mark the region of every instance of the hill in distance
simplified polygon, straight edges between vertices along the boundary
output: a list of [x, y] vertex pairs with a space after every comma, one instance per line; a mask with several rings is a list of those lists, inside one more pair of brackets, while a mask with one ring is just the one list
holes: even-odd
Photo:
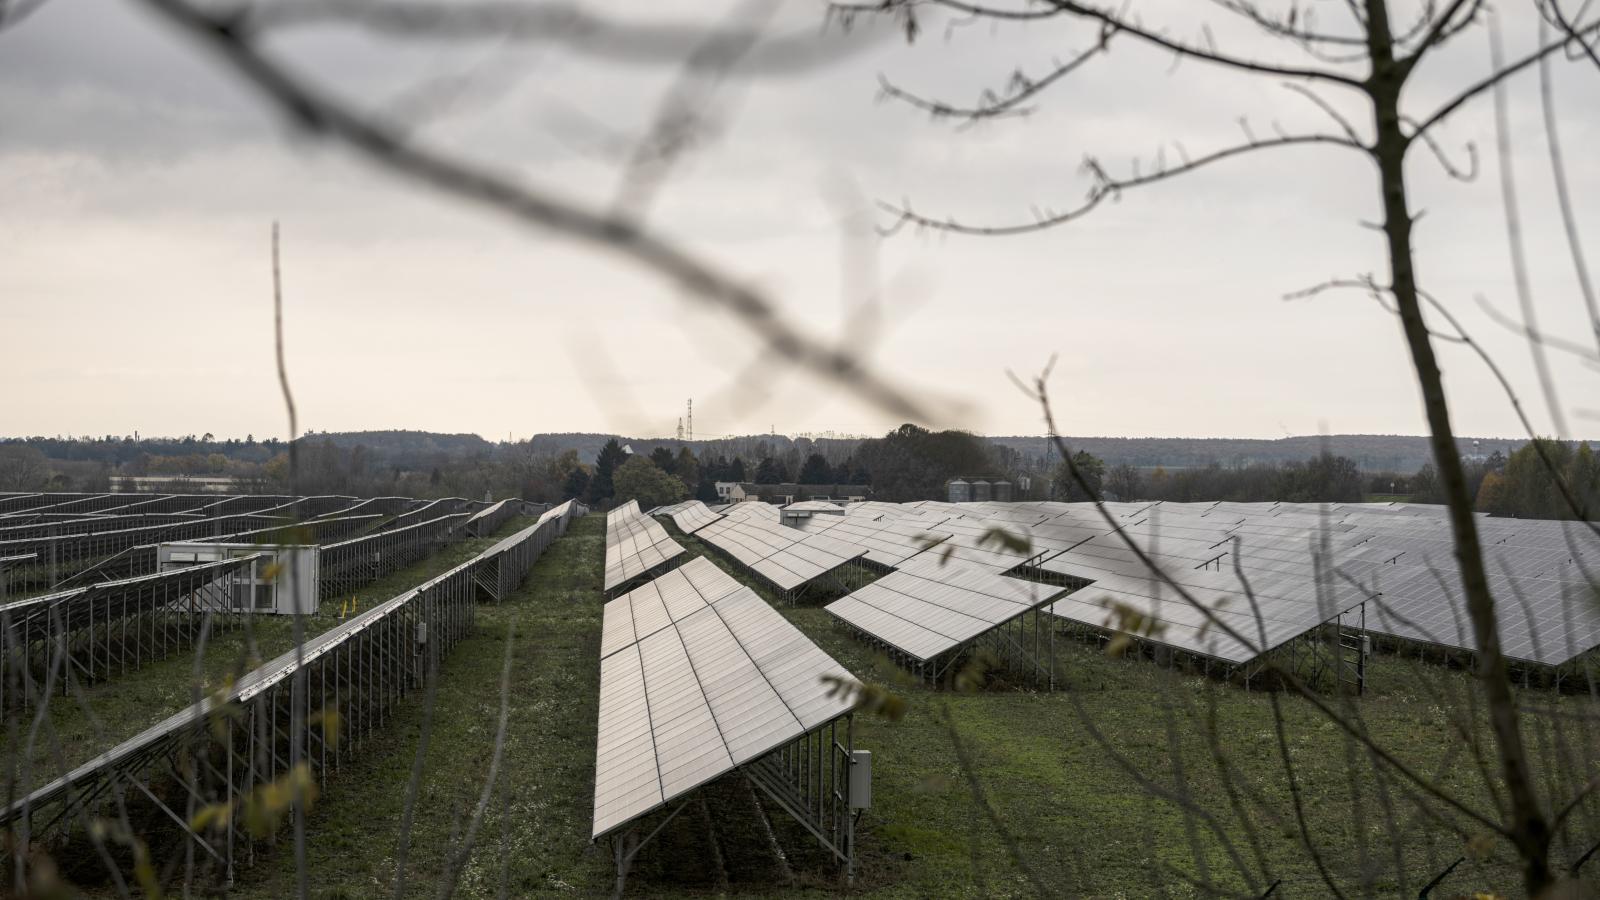
[[[1275, 439], [1127, 437], [1065, 437], [1065, 442], [1075, 450], [1086, 450], [1113, 465], [1126, 463], [1139, 467], [1189, 468], [1217, 464], [1225, 466], [1301, 461], [1326, 451], [1353, 459], [1365, 471], [1414, 472], [1433, 458], [1427, 437], [1410, 435], [1343, 434], [1320, 436], [1293, 436]], [[558, 454], [574, 449], [584, 462], [594, 462], [602, 446], [614, 437], [642, 455], [661, 445], [675, 451], [686, 444], [697, 453], [754, 455], [762, 450], [776, 455], [792, 448], [849, 451], [858, 441], [843, 439], [812, 440], [778, 435], [755, 435], [689, 442], [670, 438], [644, 438], [582, 432], [536, 434], [528, 441], [533, 452]], [[362, 444], [385, 457], [408, 458], [462, 457], [492, 452], [499, 446], [473, 434], [445, 434], [401, 430], [314, 434], [344, 447]], [[1515, 439], [1462, 437], [1457, 440], [1465, 455], [1487, 455], [1497, 451], [1508, 455], [1525, 442]], [[1046, 437], [1014, 436], [988, 436], [990, 442], [1035, 457], [1046, 454]]]

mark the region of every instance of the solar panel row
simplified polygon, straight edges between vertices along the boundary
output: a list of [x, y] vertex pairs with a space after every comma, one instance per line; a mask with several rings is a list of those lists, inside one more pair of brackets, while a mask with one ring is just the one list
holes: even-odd
[[603, 634], [592, 837], [598, 839], [716, 779], [850, 713], [852, 700], [828, 680], [852, 681], [850, 674], [750, 589], [740, 585], [707, 560], [697, 559], [607, 604]]
[[607, 514], [607, 538], [604, 583], [605, 590], [609, 592], [623, 586], [681, 555], [684, 551], [681, 545], [672, 539], [660, 524], [641, 513], [636, 501], [631, 500]]
[[[834, 538], [825, 532], [808, 532], [785, 525], [763, 513], [754, 510], [738, 515], [731, 513], [699, 530], [696, 535], [770, 582], [781, 591], [794, 591], [864, 555], [866, 550]], [[766, 507], [760, 503], [742, 503], [734, 507]]]
[[921, 557], [924, 561], [886, 575], [825, 607], [829, 613], [920, 661], [928, 661], [965, 644], [1036, 609], [1067, 589], [996, 575], [989, 572]]
[[[1154, 641], [1235, 663], [1248, 661], [1365, 603], [1367, 630], [1376, 635], [1470, 650], [1475, 646], [1457, 576], [1449, 521], [1434, 508], [1404, 505], [1199, 503], [1108, 504], [1111, 523], [1089, 504], [1035, 503], [922, 504], [916, 510], [949, 515], [929, 530], [951, 535], [940, 551], [964, 565], [999, 571], [1026, 552], [1034, 553], [1033, 569], [1089, 583], [1053, 604], [1055, 614], [1093, 627], [1116, 627], [1120, 609], [1154, 620]], [[1600, 544], [1582, 524], [1481, 518], [1478, 525], [1497, 602], [1497, 615], [1507, 655], [1523, 663], [1559, 665], [1600, 645], [1600, 604], [1588, 603], [1600, 564]], [[982, 535], [997, 527], [1028, 542], [1028, 551], [1016, 551], [983, 541]], [[1184, 599], [1175, 584], [1212, 611], [1209, 616]], [[882, 504], [863, 505], [862, 515], [885, 516]]]

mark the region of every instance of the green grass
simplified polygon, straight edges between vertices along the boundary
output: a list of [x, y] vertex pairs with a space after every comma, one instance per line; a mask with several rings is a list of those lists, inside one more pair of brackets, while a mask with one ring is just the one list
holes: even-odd
[[[1205, 736], [1213, 703], [1227, 760], [1238, 769], [1262, 856], [1282, 885], [1275, 897], [1328, 896], [1297, 838], [1294, 812], [1273, 725], [1272, 696], [1166, 670], [1145, 659], [1110, 659], [1093, 645], [1058, 642], [1064, 688], [1052, 694], [999, 690], [970, 694], [938, 692], [898, 682], [894, 670], [814, 606], [778, 608], [853, 673], [892, 685], [909, 699], [909, 712], [897, 722], [858, 716], [854, 745], [874, 752], [874, 806], [860, 821], [858, 894], [877, 898], [1030, 896], [1029, 874], [1057, 894], [1102, 897], [1196, 896], [1197, 852], [1218, 884], [1243, 892], [1219, 838], [1201, 826], [1191, 830], [1175, 804], [1155, 799], [1111, 757], [1114, 749], [1163, 790], [1175, 790], [1174, 760], [1182, 760], [1188, 796], [1223, 822], [1222, 831], [1255, 870], [1257, 855], [1230, 804]], [[589, 844], [602, 606], [603, 516], [583, 518], [537, 562], [525, 586], [504, 603], [479, 607], [476, 634], [456, 646], [443, 663], [407, 863], [408, 896], [433, 896], [486, 781], [500, 703], [500, 673], [508, 635], [515, 635], [505, 762], [487, 814], [462, 871], [458, 897], [608, 894], [614, 881], [609, 848]], [[1386, 862], [1401, 853], [1409, 894], [1466, 851], [1465, 838], [1428, 821], [1393, 778], [1387, 783], [1401, 814], [1397, 843], [1386, 832], [1371, 765], [1308, 703], [1279, 695], [1308, 827], [1340, 886], [1353, 895], [1393, 896], [1400, 885], [1381, 879], [1361, 890], [1361, 849]], [[629, 881], [630, 893], [658, 896], [826, 896], [843, 888], [813, 843], [780, 813], [766, 809], [786, 857], [773, 855], [753, 794], [735, 777], [714, 784], [640, 853]], [[355, 761], [331, 776], [309, 818], [308, 879], [313, 897], [391, 896], [404, 795], [425, 718], [422, 697], [415, 694], [400, 705], [389, 727], [360, 746]], [[1369, 731], [1398, 757], [1480, 808], [1490, 808], [1444, 712], [1468, 684], [1459, 670], [1381, 655], [1370, 664], [1370, 693], [1357, 704]], [[1483, 889], [1521, 895], [1510, 853], [1502, 842], [1457, 869], [1436, 897]], [[281, 838], [237, 881], [232, 894], [245, 898], [292, 897], [297, 874], [287, 839]], [[952, 742], [951, 727], [965, 746], [999, 827], [978, 804]], [[1528, 738], [1542, 773], [1556, 770], [1547, 733], [1530, 728]], [[1587, 700], [1565, 696], [1550, 700], [1569, 712], [1593, 709]], [[1563, 863], [1587, 847], [1563, 841], [1556, 848]], [[1585, 810], [1580, 837], [1597, 821]], [[1109, 748], [1090, 734], [1090, 722], [1106, 737]]]

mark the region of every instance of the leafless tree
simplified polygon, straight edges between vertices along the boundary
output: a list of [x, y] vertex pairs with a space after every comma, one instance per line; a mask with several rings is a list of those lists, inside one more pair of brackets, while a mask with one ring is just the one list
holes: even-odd
[[36, 448], [27, 446], [0, 446], [0, 489], [15, 491], [37, 490], [42, 487], [49, 477], [49, 469], [42, 452]]
[[[1600, 18], [1586, 18], [1587, 7], [1570, 16], [1556, 0], [1528, 7], [1559, 27], [1554, 37], [1541, 30], [1540, 45], [1514, 60], [1501, 60], [1493, 10], [1482, 0], [1424, 3], [1414, 24], [1397, 31], [1388, 0], [1349, 0], [1342, 25], [1319, 23], [1315, 4], [1293, 2], [1275, 9], [1247, 0], [1214, 0], [1219, 14], [1239, 18], [1309, 60], [1305, 62], [1249, 57], [1217, 47], [1209, 28], [1192, 38], [1176, 37], [1171, 28], [1147, 24], [1130, 9], [1061, 0], [1012, 6], [955, 0], [887, 0], [877, 4], [834, 4], [831, 13], [847, 25], [866, 15], [898, 17], [909, 34], [917, 34], [921, 18], [938, 11], [981, 21], [1043, 24], [1074, 23], [1094, 29], [1095, 44], [1043, 76], [1016, 75], [1006, 89], [986, 91], [977, 105], [964, 106], [922, 97], [885, 81], [886, 94], [943, 118], [965, 123], [1018, 113], [1061, 79], [1113, 47], [1125, 45], [1177, 62], [1215, 66], [1250, 79], [1271, 78], [1308, 99], [1332, 121], [1332, 130], [1256, 137], [1245, 124], [1243, 142], [1193, 157], [1179, 147], [1179, 162], [1118, 175], [1093, 155], [1083, 162], [1091, 182], [1085, 201], [1062, 210], [1046, 210], [1030, 221], [990, 225], [928, 215], [902, 204], [885, 204], [893, 231], [907, 226], [977, 236], [1014, 235], [1065, 226], [1128, 192], [1238, 158], [1290, 147], [1321, 146], [1361, 154], [1374, 164], [1388, 267], [1388, 278], [1373, 283], [1390, 300], [1399, 319], [1423, 399], [1435, 460], [1448, 504], [1457, 562], [1477, 651], [1479, 684], [1496, 747], [1497, 777], [1505, 786], [1507, 809], [1497, 829], [1518, 849], [1529, 896], [1541, 896], [1557, 879], [1549, 857], [1554, 814], [1542, 799], [1530, 764], [1528, 744], [1495, 619], [1495, 608], [1436, 354], [1414, 253], [1415, 215], [1405, 163], [1414, 147], [1426, 148], [1453, 178], [1467, 179], [1476, 171], [1451, 162], [1435, 135], [1442, 124], [1466, 106], [1500, 90], [1505, 81], [1565, 56], [1593, 56]], [[1440, 48], [1488, 22], [1495, 52], [1492, 68], [1433, 107], [1416, 110], [1405, 93], [1414, 75]], [[1536, 333], [1520, 251], [1520, 236], [1508, 177], [1507, 218], [1525, 324]], [[1322, 95], [1335, 90], [1365, 107], [1369, 120], [1358, 127]], [[1541, 342], [1530, 341], [1547, 398], [1561, 421]], [[1572, 246], [1582, 272], [1581, 253], [1575, 239]], [[1046, 398], [1042, 380], [1035, 386], [1041, 401]], [[1507, 137], [1501, 114], [1502, 152]]]

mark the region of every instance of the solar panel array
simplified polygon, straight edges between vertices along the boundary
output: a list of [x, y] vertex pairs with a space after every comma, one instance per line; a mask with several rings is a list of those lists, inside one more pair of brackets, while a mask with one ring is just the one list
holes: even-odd
[[661, 525], [641, 512], [636, 501], [630, 500], [607, 514], [607, 537], [604, 582], [604, 589], [609, 592], [647, 574], [684, 553], [684, 548], [671, 538]]
[[759, 501], [747, 501], [729, 505], [722, 511], [723, 515], [729, 518], [742, 520], [755, 519], [762, 519], [776, 522], [781, 520], [781, 512], [778, 506]]
[[320, 545], [318, 549], [318, 589], [321, 600], [345, 595], [429, 556], [442, 546], [461, 537], [463, 526], [469, 518], [468, 513], [454, 513], [340, 542]]
[[701, 500], [690, 500], [682, 503], [654, 510], [651, 514], [669, 516], [679, 530], [687, 534], [692, 534], [723, 517], [719, 514], [712, 512]]
[[[916, 522], [931, 535], [947, 535], [927, 556], [937, 555], [963, 567], [1000, 573], [1021, 565], [1069, 580], [1090, 582], [1052, 604], [1054, 614], [1098, 628], [1116, 628], [1132, 613], [1153, 622], [1147, 639], [1232, 663], [1246, 662], [1365, 604], [1365, 628], [1376, 635], [1470, 650], [1475, 646], [1457, 576], [1450, 525], [1441, 508], [1395, 504], [1107, 503], [1110, 522], [1092, 505], [1045, 502], [952, 504], [925, 501], [896, 510], [882, 503], [858, 504], [837, 524], [824, 524], [819, 532], [841, 538], [863, 529], [857, 522]], [[1556, 666], [1600, 645], [1600, 604], [1593, 603], [1593, 584], [1600, 571], [1600, 543], [1583, 524], [1482, 518], [1478, 521], [1507, 655], [1521, 662]], [[1023, 551], [986, 537], [996, 527], [1028, 542]], [[1211, 611], [1209, 616], [1184, 599], [1174, 583]], [[1151, 563], [1147, 564], [1128, 546], [1131, 541]]]
[[[865, 550], [822, 533], [807, 532], [783, 524], [761, 512], [753, 511], [742, 515], [729, 514], [701, 529], [696, 535], [765, 579], [782, 591], [792, 591], [866, 554]], [[768, 506], [760, 503], [742, 503], [741, 507]]]
[[[198, 637], [201, 616], [216, 616], [214, 627], [219, 630], [237, 620], [231, 593], [233, 574], [246, 573], [266, 558], [256, 553], [166, 572], [95, 584], [0, 605], [0, 708], [33, 702], [53, 662], [59, 659], [74, 680], [96, 680], [130, 671], [192, 645]], [[57, 683], [62, 690], [68, 687], [65, 672]]]
[[467, 533], [480, 537], [487, 536], [497, 531], [503, 524], [520, 511], [522, 504], [521, 499], [505, 499], [479, 510], [470, 517], [464, 525]]
[[865, 559], [878, 565], [893, 568], [927, 549], [944, 541], [948, 535], [928, 530], [935, 523], [893, 518], [848, 515], [812, 517], [804, 530], [814, 533], [824, 533], [833, 539], [861, 548]]
[[924, 555], [905, 567], [873, 582], [825, 607], [829, 613], [920, 661], [928, 661], [957, 648], [1036, 609], [1067, 589], [1003, 576], [954, 564], [941, 564], [936, 558]]
[[827, 683], [830, 678], [853, 682], [852, 676], [749, 588], [738, 585], [708, 562], [698, 559], [607, 605], [601, 674], [592, 837], [598, 839], [720, 777], [850, 713], [852, 698]]
[[[282, 736], [292, 735], [291, 716], [302, 722], [317, 710], [337, 710], [341, 741], [320, 741], [314, 730], [305, 738], [305, 759], [316, 769], [319, 784], [328, 765], [359, 750], [365, 737], [386, 724], [393, 703], [425, 683], [430, 663], [470, 632], [474, 616], [478, 569], [491, 564], [501, 568], [506, 583], [521, 583], [540, 553], [571, 519], [587, 512], [581, 505], [564, 504], [536, 523], [443, 574], [360, 613], [243, 676], [233, 685], [171, 716], [42, 786], [19, 785], [16, 799], [0, 811], [0, 820], [12, 834], [36, 835], [58, 824], [105, 816], [110, 802], [135, 804], [168, 790], [174, 773], [217, 749], [217, 727]], [[252, 756], [226, 768], [225, 779], [203, 778], [196, 801], [236, 808], [281, 773], [282, 743], [274, 743], [271, 766], [256, 765]], [[226, 816], [220, 829], [189, 833], [216, 860], [223, 857], [212, 845], [224, 846], [231, 862], [236, 843], [248, 843], [258, 835], [243, 827], [242, 817]], [[303, 670], [302, 688], [291, 689], [292, 677]], [[182, 570], [173, 577], [195, 577], [199, 568]], [[225, 706], [229, 715], [214, 715]], [[136, 811], [156, 815], [154, 808]]]

